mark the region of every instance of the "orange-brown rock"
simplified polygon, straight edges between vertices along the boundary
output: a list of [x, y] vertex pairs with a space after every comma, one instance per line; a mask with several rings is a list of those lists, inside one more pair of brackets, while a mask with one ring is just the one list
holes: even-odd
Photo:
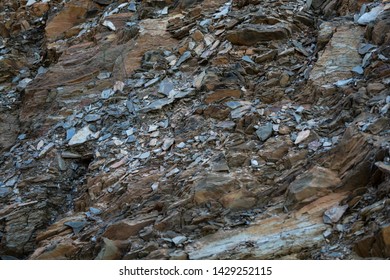
[[205, 98], [205, 103], [208, 104], [225, 100], [232, 97], [235, 98], [240, 98], [241, 94], [241, 90], [239, 89], [217, 89], [212, 92], [208, 94], [207, 95]]
[[19, 125], [18, 116], [14, 113], [0, 113], [0, 123], [3, 123], [0, 127], [0, 151], [3, 151], [11, 147], [15, 141], [19, 132]]
[[238, 188], [238, 182], [235, 178], [230, 175], [213, 174], [209, 174], [201, 178], [195, 182], [195, 192], [194, 199], [196, 203], [201, 204], [211, 200], [216, 200], [220, 199], [223, 195], [228, 193], [233, 190]]
[[36, 2], [31, 6], [31, 10], [34, 16], [41, 17], [47, 12], [48, 12], [49, 8], [49, 3], [47, 2]]
[[287, 204], [290, 205], [296, 204], [301, 205], [312, 201], [325, 195], [329, 193], [342, 182], [336, 173], [328, 169], [318, 166], [314, 166], [314, 167], [302, 174], [297, 177], [295, 181], [290, 184], [288, 191]]
[[103, 245], [100, 252], [99, 253], [95, 259], [98, 260], [116, 260], [120, 259], [122, 253], [117, 243], [107, 238], [104, 238], [103, 236]]
[[[324, 239], [322, 233], [329, 227], [322, 222], [322, 216], [325, 209], [338, 204], [342, 199], [346, 197], [345, 193], [330, 194], [311, 203], [292, 215], [291, 216], [280, 213], [271, 217], [260, 219], [247, 228], [232, 230], [221, 230], [214, 234], [210, 234], [188, 246], [189, 254], [189, 259], [243, 259], [241, 258], [266, 259], [275, 258], [296, 251], [302, 250], [302, 247], [311, 246]], [[250, 244], [249, 247], [242, 244]], [[228, 256], [225, 252], [229, 252]]]
[[252, 24], [248, 24], [234, 30], [228, 31], [226, 35], [226, 39], [232, 43], [232, 44], [250, 46], [260, 42], [285, 39], [289, 37], [289, 32], [287, 28], [282, 25], [272, 25]]
[[257, 201], [256, 197], [254, 197], [254, 194], [244, 190], [236, 190], [222, 196], [221, 200], [220, 200], [224, 208], [226, 208], [234, 210], [251, 209], [255, 205]]
[[268, 161], [275, 162], [281, 159], [288, 153], [289, 149], [292, 145], [293, 144], [289, 137], [274, 137], [269, 139], [265, 142], [263, 147], [259, 150], [259, 154], [264, 160]]
[[47, 39], [50, 41], [56, 40], [62, 37], [64, 33], [76, 25], [84, 22], [88, 11], [89, 10], [97, 6], [90, 0], [85, 1], [77, 0], [73, 0], [68, 2], [62, 10], [52, 18], [49, 20], [45, 29]]
[[[361, 57], [357, 51], [358, 47], [362, 40], [363, 34], [363, 28], [359, 26], [355, 26], [351, 25], [344, 25], [337, 28], [337, 32], [333, 34], [332, 38], [325, 48], [325, 50], [314, 67], [310, 74], [310, 79], [314, 84], [319, 85], [330, 84], [335, 83], [340, 80], [348, 79], [352, 77], [351, 69], [361, 63]], [[350, 47], [347, 50], [345, 47], [346, 45]]]
[[123, 220], [110, 225], [104, 233], [103, 236], [111, 240], [125, 240], [129, 238], [138, 234], [140, 230], [149, 225], [153, 223], [156, 219], [156, 215], [151, 215], [143, 217], [136, 217], [138, 218], [133, 220], [129, 219]]

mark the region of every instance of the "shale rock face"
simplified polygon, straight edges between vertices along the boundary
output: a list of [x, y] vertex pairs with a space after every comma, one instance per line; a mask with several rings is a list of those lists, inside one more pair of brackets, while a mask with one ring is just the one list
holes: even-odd
[[307, 1], [215, 0], [193, 1], [118, 1], [114, 0], [28, 1], [5, 0], [0, 2], [0, 259], [43, 259], [349, 259], [390, 257], [389, 219], [390, 165], [389, 135], [390, 81], [389, 20], [390, 5], [385, 1]]

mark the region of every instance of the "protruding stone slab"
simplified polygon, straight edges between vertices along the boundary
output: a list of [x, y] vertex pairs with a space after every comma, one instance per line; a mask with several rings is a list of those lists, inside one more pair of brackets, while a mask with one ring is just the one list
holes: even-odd
[[354, 75], [351, 71], [355, 66], [361, 64], [361, 57], [358, 52], [358, 49], [363, 37], [364, 28], [352, 25], [352, 24], [347, 24], [337, 27], [337, 31], [334, 33], [332, 38], [326, 46], [325, 50], [319, 58], [310, 74], [310, 79], [315, 85], [333, 84], [340, 80], [345, 80], [350, 78]]
[[339, 203], [347, 195], [340, 193], [335, 193], [321, 198], [306, 206], [292, 215], [288, 216], [285, 214], [276, 215], [272, 217], [258, 220], [255, 224], [247, 228], [227, 231], [222, 231], [206, 236], [188, 247], [190, 259], [227, 259], [246, 259], [250, 258], [257, 259], [269, 259], [288, 254], [296, 250], [300, 251], [303, 248], [309, 248], [325, 240], [322, 233], [329, 227], [322, 222], [322, 215], [325, 210]]
[[287, 199], [287, 204], [289, 205], [307, 203], [327, 194], [334, 188], [342, 182], [336, 173], [326, 168], [318, 166], [315, 166], [306, 172], [298, 176], [295, 181], [292, 182], [289, 187], [289, 193]]

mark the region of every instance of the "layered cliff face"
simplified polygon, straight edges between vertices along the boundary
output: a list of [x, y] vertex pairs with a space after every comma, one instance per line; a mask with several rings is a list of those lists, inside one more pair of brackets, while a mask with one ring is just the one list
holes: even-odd
[[216, 0], [193, 1], [37, 0], [21, 1], [5, 0], [0, 5], [0, 257], [27, 259], [344, 259], [390, 257], [389, 137], [390, 77], [390, 4], [385, 1], [314, 0], [310, 1], [238, 1]]

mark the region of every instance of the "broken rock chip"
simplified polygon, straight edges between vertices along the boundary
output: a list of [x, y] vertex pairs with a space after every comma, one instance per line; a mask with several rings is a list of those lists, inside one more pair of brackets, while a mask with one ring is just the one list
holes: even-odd
[[74, 221], [66, 222], [63, 224], [73, 229], [74, 234], [78, 234], [87, 224], [88, 223], [84, 220], [80, 221]]
[[214, 172], [229, 171], [229, 168], [225, 157], [223, 153], [221, 153], [217, 155], [212, 159], [210, 164], [212, 169]]
[[180, 169], [176, 168], [174, 168], [174, 169], [167, 173], [166, 176], [166, 177], [170, 177], [180, 172]]
[[176, 67], [178, 67], [186, 61], [192, 57], [191, 52], [189, 51], [185, 51], [187, 52], [184, 52], [182, 56], [179, 59], [176, 64]]
[[164, 98], [154, 101], [148, 105], [141, 109], [142, 111], [147, 112], [161, 109], [162, 108], [165, 106], [170, 104], [174, 102], [175, 99], [173, 98]]
[[26, 5], [27, 7], [32, 5], [37, 2], [35, 1], [37, 0], [28, 0], [27, 4]]
[[370, 23], [375, 21], [378, 16], [383, 12], [384, 8], [384, 6], [383, 5], [379, 5], [368, 12], [363, 14], [357, 21], [358, 24], [362, 25], [366, 25]]
[[104, 26], [108, 27], [111, 31], [115, 31], [116, 29], [115, 25], [110, 21], [106, 20], [101, 24]]
[[174, 84], [169, 79], [165, 79], [160, 83], [158, 92], [165, 95], [165, 96], [169, 96], [169, 94], [174, 88]]
[[98, 138], [99, 134], [99, 132], [94, 133], [90, 130], [89, 126], [85, 126], [76, 133], [70, 140], [68, 144], [70, 145], [68, 146], [73, 146], [77, 145], [82, 144], [92, 139], [94, 139]]
[[29, 83], [32, 82], [32, 79], [28, 78], [25, 78], [19, 82], [17, 86], [17, 89], [21, 90], [26, 88]]

